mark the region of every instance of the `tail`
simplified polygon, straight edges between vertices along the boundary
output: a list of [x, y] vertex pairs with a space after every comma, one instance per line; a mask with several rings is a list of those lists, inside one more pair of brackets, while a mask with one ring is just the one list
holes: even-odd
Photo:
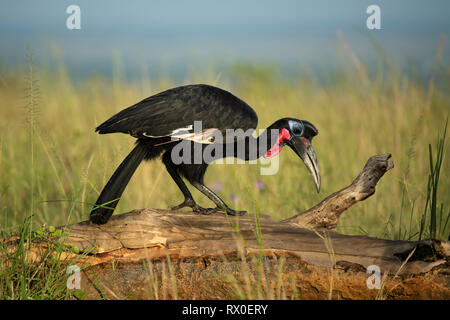
[[95, 205], [90, 214], [90, 221], [96, 224], [105, 224], [109, 219], [113, 213], [116, 206], [119, 201], [122, 194], [132, 176], [141, 162], [143, 161], [147, 154], [147, 148], [143, 145], [138, 144], [123, 161], [116, 170], [102, 191]]

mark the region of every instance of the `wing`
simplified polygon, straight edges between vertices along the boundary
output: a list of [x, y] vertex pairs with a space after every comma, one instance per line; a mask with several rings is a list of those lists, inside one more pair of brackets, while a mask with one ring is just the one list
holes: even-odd
[[211, 133], [215, 130], [220, 130], [223, 134], [226, 129], [255, 129], [258, 121], [255, 111], [243, 101], [226, 91], [216, 87], [202, 84], [198, 85], [190, 85], [173, 88], [147, 98], [136, 104], [121, 111], [96, 128], [96, 131], [102, 134], [120, 132], [129, 134], [137, 138], [176, 136], [182, 139], [192, 137], [194, 130], [194, 121], [201, 121], [203, 132]]

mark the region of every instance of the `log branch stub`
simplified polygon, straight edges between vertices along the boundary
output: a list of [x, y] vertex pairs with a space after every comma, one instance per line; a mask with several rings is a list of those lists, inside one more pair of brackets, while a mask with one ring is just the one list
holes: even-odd
[[374, 194], [376, 185], [381, 178], [386, 172], [394, 167], [393, 163], [389, 160], [392, 154], [385, 154], [383, 155], [377, 155], [370, 157], [363, 169], [350, 185], [332, 194], [313, 207], [305, 211], [283, 221], [309, 228], [322, 228], [333, 229], [337, 227], [339, 217], [343, 212], [356, 203], [364, 200]]

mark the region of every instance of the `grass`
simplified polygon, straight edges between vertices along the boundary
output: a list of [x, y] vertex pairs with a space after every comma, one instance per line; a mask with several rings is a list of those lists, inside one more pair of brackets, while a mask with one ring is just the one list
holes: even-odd
[[[261, 177], [258, 165], [212, 165], [206, 175], [206, 184], [220, 186], [219, 194], [237, 209], [270, 215], [277, 220], [287, 218], [314, 205], [327, 195], [351, 183], [371, 155], [391, 152], [395, 166], [380, 182], [374, 196], [348, 210], [340, 219], [337, 231], [346, 234], [364, 234], [391, 239], [417, 240], [431, 237], [448, 240], [450, 235], [449, 166], [446, 132], [450, 103], [447, 89], [450, 70], [442, 61], [436, 60], [436, 70], [440, 70], [439, 82], [435, 82], [434, 74], [425, 82], [399, 70], [384, 60], [373, 73], [352, 54], [341, 71], [320, 81], [311, 74], [302, 74], [286, 81], [271, 67], [236, 64], [229, 77], [221, 77], [221, 71], [210, 68], [187, 75], [183, 83], [164, 78], [152, 81], [149, 76], [135, 82], [123, 82], [116, 63], [113, 80], [95, 76], [84, 79], [71, 79], [62, 62], [57, 62], [57, 72], [35, 67], [29, 54], [28, 70], [13, 73], [1, 70], [0, 101], [0, 192], [1, 231], [5, 234], [20, 230], [25, 243], [41, 225], [63, 225], [87, 219], [92, 205], [114, 170], [132, 148], [135, 139], [123, 134], [101, 135], [93, 133], [96, 126], [117, 112], [148, 96], [174, 86], [190, 83], [209, 83], [229, 90], [251, 105], [259, 115], [259, 128], [265, 128], [277, 119], [288, 116], [307, 120], [315, 124], [320, 133], [313, 141], [323, 178], [320, 195], [316, 193], [313, 182], [307, 170], [294, 153], [286, 149], [280, 156], [280, 171], [275, 175]], [[160, 161], [141, 165], [133, 177], [115, 211], [124, 212], [143, 207], [165, 208], [180, 203], [182, 195]], [[22, 282], [31, 276], [22, 259], [26, 247], [21, 247], [13, 267], [2, 264], [1, 287], [8, 297], [40, 297], [66, 297], [67, 292], [46, 287], [45, 281], [39, 286], [43, 291], [33, 291], [31, 283]], [[193, 194], [201, 206], [210, 206], [209, 200], [192, 188]], [[265, 236], [255, 232], [255, 237], [261, 240]], [[259, 224], [258, 215], [255, 215], [255, 226]], [[272, 294], [279, 297], [279, 291]]]
[[[39, 300], [46, 299], [50, 300], [61, 299], [77, 299], [82, 292], [79, 290], [72, 291], [68, 289], [66, 284], [68, 279], [67, 268], [72, 265], [76, 265], [84, 255], [77, 258], [70, 258], [66, 253], [74, 250], [64, 244], [64, 232], [60, 229], [42, 226], [38, 231], [32, 231], [31, 225], [32, 217], [28, 216], [23, 223], [18, 235], [17, 239], [11, 239], [7, 241], [3, 233], [0, 242], [0, 254], [2, 258], [0, 260], [0, 299], [15, 299], [26, 300], [30, 299]], [[39, 254], [35, 254], [30, 245], [32, 242], [43, 244], [39, 251]]]
[[[448, 122], [448, 117], [444, 129], [442, 136], [438, 140], [436, 145], [437, 153], [435, 162], [433, 159], [433, 149], [430, 143], [429, 145], [430, 172], [428, 177], [427, 192], [427, 196], [424, 211], [422, 216], [419, 234], [419, 239], [421, 239], [424, 231], [427, 215], [427, 209], [429, 209], [429, 236], [432, 238], [441, 237], [445, 237], [450, 215], [448, 211], [445, 215], [444, 208], [444, 203], [440, 203], [440, 210], [438, 213], [438, 202], [437, 198], [440, 174], [443, 158], [443, 154], [445, 147], [446, 137]], [[436, 221], [438, 217], [440, 221]]]

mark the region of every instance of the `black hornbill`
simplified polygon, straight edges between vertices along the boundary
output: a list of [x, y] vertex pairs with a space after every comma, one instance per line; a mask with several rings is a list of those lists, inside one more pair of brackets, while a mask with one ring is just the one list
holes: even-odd
[[[276, 121], [257, 138], [250, 134], [242, 137], [238, 135], [229, 140], [215, 140], [217, 133], [224, 136], [231, 129], [254, 130], [259, 119], [253, 109], [243, 101], [226, 91], [209, 85], [200, 84], [182, 86], [170, 89], [145, 99], [134, 105], [121, 111], [96, 128], [97, 133], [103, 134], [119, 132], [129, 134], [137, 139], [135, 147], [116, 170], [104, 188], [90, 214], [90, 220], [95, 224], [105, 224], [112, 214], [126, 186], [140, 163], [144, 160], [151, 160], [162, 154], [162, 160], [167, 170], [182, 192], [185, 198], [184, 202], [172, 208], [176, 210], [185, 207], [190, 207], [195, 212], [207, 214], [216, 211], [223, 211], [231, 215], [242, 214], [246, 211], [234, 211], [225, 202], [203, 183], [203, 177], [210, 162], [201, 157], [201, 161], [174, 161], [172, 153], [175, 147], [181, 143], [190, 144], [193, 150], [204, 150], [208, 146], [214, 145], [225, 150], [229, 147], [234, 151], [233, 156], [252, 161], [261, 157], [271, 157], [279, 153], [283, 146], [288, 145], [303, 160], [313, 177], [318, 192], [320, 188], [320, 174], [316, 156], [310, 141], [319, 132], [310, 122], [291, 118], [284, 118]], [[194, 200], [182, 177], [183, 177], [216, 204], [218, 208], [201, 208]], [[239, 155], [236, 149], [239, 143], [245, 146], [244, 152]], [[201, 121], [202, 131], [197, 131], [193, 126], [197, 121]], [[211, 152], [216, 159], [228, 156], [218, 152]], [[265, 132], [265, 140], [261, 139]], [[196, 154], [190, 154], [192, 159]], [[251, 146], [256, 146], [253, 151]]]

